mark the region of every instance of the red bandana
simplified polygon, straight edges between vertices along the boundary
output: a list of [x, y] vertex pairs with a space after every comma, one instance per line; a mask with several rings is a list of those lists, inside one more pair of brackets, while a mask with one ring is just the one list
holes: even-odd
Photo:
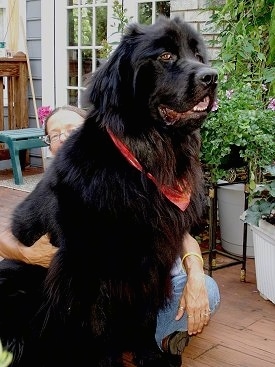
[[[190, 202], [190, 194], [191, 196], [190, 190], [185, 192], [179, 182], [176, 183], [176, 187], [174, 188], [163, 185], [159, 186], [156, 180], [150, 173], [146, 173], [147, 177], [152, 180], [162, 193], [164, 195], [173, 203], [177, 206], [183, 211], [186, 209]], [[142, 167], [138, 160], [134, 156], [128, 148], [116, 137], [113, 134], [108, 128], [107, 130], [110, 136], [116, 146], [127, 160], [136, 168], [140, 171], [143, 171]]]

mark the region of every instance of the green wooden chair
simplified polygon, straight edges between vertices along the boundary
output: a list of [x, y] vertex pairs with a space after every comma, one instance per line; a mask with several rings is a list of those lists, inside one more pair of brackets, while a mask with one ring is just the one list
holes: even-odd
[[20, 150], [25, 150], [35, 148], [46, 147], [47, 145], [42, 138], [46, 135], [43, 128], [24, 128], [20, 129], [8, 130], [0, 131], [0, 142], [7, 144], [9, 150], [12, 166], [15, 184], [19, 185], [23, 184], [22, 168], [21, 167], [19, 155]]

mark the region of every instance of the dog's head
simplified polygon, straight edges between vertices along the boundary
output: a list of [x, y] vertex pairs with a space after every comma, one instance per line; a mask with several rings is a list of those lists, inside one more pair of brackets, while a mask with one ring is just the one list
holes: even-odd
[[140, 132], [149, 128], [174, 130], [179, 128], [189, 132], [198, 129], [212, 107], [215, 96], [217, 84], [217, 72], [208, 66], [206, 48], [201, 36], [189, 25], [185, 23], [179, 18], [169, 19], [161, 16], [154, 25], [146, 26], [131, 24], [128, 28], [120, 43], [105, 65], [101, 66], [91, 79], [90, 86], [88, 90], [89, 100], [103, 125], [109, 127], [115, 132]]

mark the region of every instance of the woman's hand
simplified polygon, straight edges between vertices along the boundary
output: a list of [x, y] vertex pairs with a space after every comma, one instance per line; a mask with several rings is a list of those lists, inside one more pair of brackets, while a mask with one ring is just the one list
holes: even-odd
[[[210, 319], [209, 301], [205, 281], [205, 276], [203, 266], [203, 260], [201, 256], [201, 251], [198, 243], [188, 232], [183, 239], [183, 255], [189, 255], [185, 257], [183, 265], [187, 274], [187, 282], [183, 290], [176, 319], [177, 320], [181, 318], [185, 312], [187, 313], [188, 327], [188, 331], [189, 335], [200, 333], [205, 325], [207, 325]], [[195, 252], [198, 255], [194, 255]]]
[[50, 242], [48, 235], [46, 234], [39, 238], [33, 245], [29, 247], [23, 246], [20, 247], [22, 253], [23, 253], [25, 260], [26, 263], [37, 265], [48, 268], [50, 264], [53, 257], [58, 249], [57, 247], [53, 246]]
[[184, 288], [180, 302], [180, 307], [177, 314], [176, 318], [177, 320], [181, 318], [185, 312], [187, 313], [188, 327], [188, 334], [193, 335], [201, 332], [206, 324], [207, 325], [210, 319], [209, 302], [205, 282], [205, 278], [203, 273], [199, 272], [195, 274], [189, 274], [187, 282]]
[[52, 245], [47, 235], [44, 235], [30, 247], [24, 245], [15, 237], [13, 235], [9, 228], [0, 233], [0, 255], [4, 258], [10, 259], [19, 260], [23, 262], [35, 265], [39, 265], [45, 267], [49, 267], [51, 261], [53, 257], [57, 250], [57, 248]]

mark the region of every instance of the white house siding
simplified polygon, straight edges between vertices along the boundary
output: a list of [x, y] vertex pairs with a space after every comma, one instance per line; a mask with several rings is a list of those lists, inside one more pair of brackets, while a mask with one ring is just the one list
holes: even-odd
[[[34, 88], [35, 100], [38, 108], [41, 104], [42, 99], [41, 90], [42, 90], [41, 85], [42, 74], [41, 65], [41, 12], [40, 8], [41, 4], [41, 0], [25, 0], [26, 9], [22, 9], [22, 4], [20, 4], [19, 45], [18, 43], [19, 51], [26, 52], [25, 45], [27, 45], [28, 54], [30, 62], [32, 78]], [[29, 125], [29, 127], [36, 127], [36, 120], [32, 93], [29, 82], [28, 95]], [[31, 165], [40, 167], [42, 166], [41, 153], [41, 149], [32, 149], [30, 152], [30, 161]], [[10, 160], [0, 161], [0, 170], [12, 168]], [[25, 15], [26, 17], [26, 23], [24, 24]]]
[[209, 59], [212, 60], [216, 59], [219, 49], [216, 47], [214, 47], [208, 42], [213, 40], [216, 36], [216, 34], [208, 29], [210, 27], [207, 24], [212, 13], [211, 11], [205, 11], [206, 5], [208, 0], [171, 0], [171, 17], [177, 16], [181, 16], [185, 21], [194, 26], [195, 29], [201, 33], [202, 33], [205, 40], [208, 44], [209, 55]]
[[[30, 127], [36, 127], [37, 125], [36, 116], [34, 107], [35, 103], [37, 107], [41, 106], [42, 96], [42, 81], [41, 58], [41, 0], [26, 0], [26, 41], [30, 63], [34, 95], [34, 97], [32, 93], [31, 87], [28, 88], [29, 124]], [[42, 166], [41, 153], [41, 149], [32, 149], [30, 153], [30, 161], [32, 166]], [[31, 85], [31, 80], [29, 86]]]

